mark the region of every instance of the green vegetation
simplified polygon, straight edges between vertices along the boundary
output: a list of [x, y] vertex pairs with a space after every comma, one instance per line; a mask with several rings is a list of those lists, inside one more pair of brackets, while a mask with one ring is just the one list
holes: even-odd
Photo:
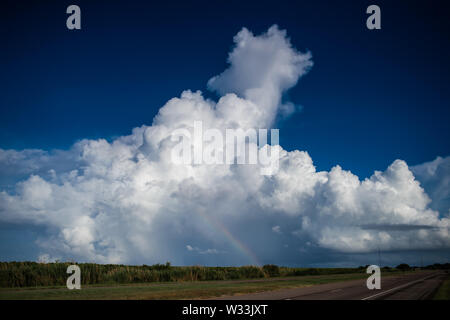
[[[242, 294], [274, 290], [285, 288], [295, 288], [319, 284], [357, 279], [367, 278], [366, 267], [352, 268], [298, 268], [280, 267], [275, 265], [231, 267], [171, 266], [170, 263], [147, 266], [105, 265], [68, 262], [58, 263], [10, 262], [0, 262], [0, 300], [5, 299], [189, 299], [218, 297], [224, 295]], [[71, 264], [77, 264], [81, 270], [82, 290], [70, 290], [66, 289], [67, 267]], [[382, 268], [385, 276], [395, 275], [403, 272], [393, 268]]]
[[270, 265], [264, 265], [263, 267], [263, 271], [267, 276], [271, 277], [275, 277], [280, 275], [280, 268], [276, 265], [268, 264]]
[[[113, 284], [151, 283], [158, 282], [183, 282], [225, 280], [237, 280], [282, 277], [360, 273], [365, 275], [365, 268], [297, 268], [281, 267], [274, 265], [266, 265], [262, 267], [253, 266], [231, 267], [176, 266], [172, 266], [168, 263], [164, 264], [134, 266], [105, 264], [79, 263], [82, 285]], [[65, 286], [68, 275], [66, 272], [67, 268], [73, 262], [53, 263], [19, 262], [0, 262], [0, 287], [7, 288], [51, 286]], [[388, 269], [383, 269], [383, 271], [391, 271]]]
[[423, 267], [423, 269], [430, 270], [450, 270], [450, 263], [441, 264], [437, 263]]
[[436, 293], [433, 298], [435, 300], [450, 300], [450, 278], [447, 278], [441, 285]]
[[402, 263], [403, 264], [399, 264], [396, 268], [397, 269], [404, 271], [410, 270], [411, 268], [408, 264]]
[[251, 293], [275, 290], [285, 288], [295, 288], [327, 283], [367, 278], [367, 275], [362, 273], [353, 273], [351, 274], [343, 274], [281, 278], [270, 278], [243, 280], [221, 281], [197, 281], [175, 282], [148, 283], [117, 285], [88, 285], [82, 286], [81, 290], [68, 290], [65, 286], [53, 287], [2, 288], [0, 288], [0, 300], [9, 299], [68, 299], [72, 300], [79, 299], [84, 300], [93, 299], [199, 299], [217, 297], [225, 295], [230, 295]]

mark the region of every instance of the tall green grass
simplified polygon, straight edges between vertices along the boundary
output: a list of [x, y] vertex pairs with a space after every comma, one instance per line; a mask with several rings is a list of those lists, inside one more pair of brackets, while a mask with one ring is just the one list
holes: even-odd
[[450, 300], [450, 278], [447, 278], [449, 279], [444, 280], [440, 287], [438, 289], [433, 298], [433, 300]]
[[[214, 280], [226, 280], [251, 279], [275, 277], [340, 274], [360, 272], [365, 272], [364, 268], [299, 268], [279, 267], [275, 265], [267, 265], [262, 267], [254, 266], [228, 267], [182, 266], [173, 266], [165, 264], [135, 266], [107, 264], [79, 263], [82, 284], [108, 284], [112, 283], [119, 284], [151, 282], [201, 281]], [[54, 263], [19, 262], [0, 262], [0, 287], [59, 286], [64, 286], [69, 275], [66, 271], [68, 266], [75, 263], [70, 262]]]

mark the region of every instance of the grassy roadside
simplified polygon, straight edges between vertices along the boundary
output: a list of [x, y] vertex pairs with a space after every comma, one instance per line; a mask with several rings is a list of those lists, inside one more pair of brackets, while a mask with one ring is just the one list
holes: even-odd
[[433, 300], [450, 300], [450, 277], [447, 278], [447, 279], [443, 281], [443, 282], [436, 293], [433, 298]]
[[[51, 299], [67, 299], [72, 300], [103, 299], [199, 299], [217, 297], [224, 295], [229, 295], [251, 293], [275, 290], [285, 288], [295, 288], [327, 283], [367, 278], [367, 274], [356, 273], [352, 274], [305, 276], [251, 280], [221, 281], [169, 282], [120, 285], [109, 285], [105, 286], [95, 285], [82, 286], [82, 290], [69, 290], [65, 287], [39, 287], [17, 288], [0, 288], [0, 300], [11, 299]], [[388, 276], [401, 274], [394, 272]]]

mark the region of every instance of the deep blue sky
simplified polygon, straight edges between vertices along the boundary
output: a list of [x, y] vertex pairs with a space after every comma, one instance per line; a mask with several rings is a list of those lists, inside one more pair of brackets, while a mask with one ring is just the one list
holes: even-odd
[[[166, 1], [162, 4], [150, 1], [72, 1], [2, 2], [0, 13], [0, 148], [7, 149], [39, 148], [43, 149], [68, 148], [76, 141], [83, 138], [112, 138], [130, 133], [133, 127], [151, 123], [159, 108], [168, 100], [186, 89], [206, 91], [207, 79], [225, 70], [227, 55], [232, 45], [232, 38], [244, 25], [258, 35], [274, 23], [286, 30], [295, 48], [312, 51], [315, 66], [288, 95], [289, 99], [303, 107], [303, 111], [279, 123], [281, 145], [286, 149], [308, 150], [319, 170], [327, 170], [337, 163], [364, 178], [375, 170], [383, 170], [397, 157], [412, 165], [450, 154], [448, 122], [450, 113], [450, 48], [447, 30], [450, 24], [444, 1], [256, 1], [252, 2], [232, 1]], [[365, 28], [366, 9], [369, 4], [379, 4], [382, 14], [382, 30], [370, 31]], [[82, 12], [82, 31], [69, 31], [66, 27], [66, 7], [71, 4], [79, 4]]]

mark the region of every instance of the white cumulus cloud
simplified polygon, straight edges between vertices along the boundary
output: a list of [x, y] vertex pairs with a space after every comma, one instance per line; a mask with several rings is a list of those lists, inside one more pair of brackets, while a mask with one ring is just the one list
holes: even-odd
[[202, 121], [204, 128], [216, 128], [222, 131], [228, 128], [268, 128], [279, 114], [294, 104], [282, 105], [282, 97], [313, 65], [311, 54], [297, 51], [291, 44], [284, 31], [273, 25], [266, 33], [256, 36], [244, 28], [234, 38], [235, 46], [229, 56], [229, 68], [208, 82], [209, 88], [221, 94], [218, 101], [206, 100], [199, 91], [184, 91], [181, 96], [170, 100], [159, 110], [151, 125], [134, 128], [130, 135], [120, 137], [111, 142], [102, 139], [77, 141], [70, 149], [49, 152], [42, 150], [0, 150], [0, 172], [2, 179], [0, 194], [0, 222], [43, 226], [47, 231], [36, 240], [41, 250], [40, 257], [56, 256], [66, 259], [114, 263], [141, 263], [170, 261], [176, 264], [202, 263], [217, 264], [241, 264], [282, 261], [283, 256], [293, 256], [307, 248], [319, 248], [339, 252], [370, 252], [378, 249], [393, 250], [450, 249], [448, 191], [450, 158], [438, 158], [433, 162], [411, 168], [402, 160], [396, 160], [383, 172], [375, 171], [371, 177], [364, 180], [337, 165], [329, 171], [318, 172], [306, 151], [286, 151], [279, 147], [280, 170], [270, 177], [261, 175], [258, 165], [176, 165], [171, 160], [171, 151], [175, 143], [170, 138], [174, 129], [185, 128], [191, 130], [195, 121]]

